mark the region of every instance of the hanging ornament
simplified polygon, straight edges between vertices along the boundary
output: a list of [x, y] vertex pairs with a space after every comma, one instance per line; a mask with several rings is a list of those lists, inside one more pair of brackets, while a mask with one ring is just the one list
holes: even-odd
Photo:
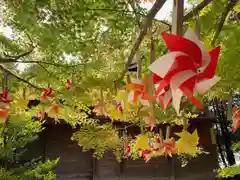
[[126, 144], [124, 147], [124, 158], [127, 159], [131, 156], [131, 144], [127, 143]]
[[60, 122], [59, 119], [59, 108], [60, 110], [59, 104], [53, 103], [52, 102], [51, 106], [48, 111], [48, 115], [53, 118], [54, 118], [55, 122]]
[[69, 90], [71, 89], [71, 84], [70, 80], [66, 80], [65, 87], [68, 91]]
[[233, 113], [232, 118], [233, 122], [232, 127], [234, 134], [236, 132], [239, 127], [240, 129], [240, 111], [238, 107], [236, 106], [233, 107], [233, 111], [232, 115]]
[[151, 156], [152, 150], [141, 150], [139, 151], [139, 155], [141, 158], [142, 156], [146, 163], [147, 162], [151, 159]]
[[199, 138], [198, 135], [197, 130], [195, 130], [192, 134], [185, 130], [183, 130], [183, 131], [179, 133], [175, 133], [176, 135], [180, 137], [180, 139], [176, 142], [178, 151], [178, 154], [187, 154], [194, 157], [201, 153], [199, 148], [197, 147]]
[[[166, 110], [167, 106], [172, 102], [172, 96], [169, 86], [167, 86], [163, 88], [162, 91], [159, 92], [158, 97], [159, 102], [163, 110]], [[153, 82], [156, 87], [157, 84], [157, 88], [158, 86], [163, 79], [164, 78], [162, 78], [155, 74], [153, 74]]]
[[94, 106], [93, 112], [96, 113], [97, 116], [107, 116], [107, 112], [105, 110], [104, 104], [100, 101], [102, 100], [98, 100], [96, 104]]
[[170, 89], [165, 93], [168, 93], [168, 100], [172, 95], [172, 102], [173, 106], [178, 114], [179, 114], [181, 98], [184, 95], [191, 100], [193, 104], [200, 108], [204, 107], [194, 96], [194, 92], [201, 93], [205, 93], [221, 79], [214, 75], [216, 70], [216, 66], [218, 61], [218, 57], [220, 52], [220, 48], [218, 47], [209, 52], [206, 51], [202, 43], [190, 28], [188, 30], [183, 37], [171, 34], [166, 33], [162, 33], [162, 36], [167, 45], [170, 52], [163, 56], [158, 59], [149, 66], [150, 70], [157, 75], [162, 78], [157, 89], [156, 93], [157, 97], [164, 88], [168, 87]]
[[162, 145], [163, 147], [162, 151], [165, 156], [167, 156], [167, 155], [171, 157], [173, 157], [171, 156], [177, 152], [176, 142], [175, 144], [175, 140], [172, 136], [172, 138], [168, 138], [164, 140], [163, 141]]
[[8, 110], [4, 108], [0, 108], [0, 120], [2, 121], [6, 121], [6, 120], [8, 116]]
[[44, 119], [45, 115], [45, 112], [46, 111], [42, 110], [38, 112], [37, 114], [37, 118], [41, 123]]
[[8, 95], [8, 89], [6, 89], [8, 88], [4, 89], [2, 93], [0, 93], [0, 103], [10, 103], [14, 101], [10, 99]]
[[128, 101], [132, 102], [133, 100], [133, 102], [136, 106], [139, 100], [141, 104], [145, 106], [149, 106], [149, 101], [155, 100], [155, 97], [148, 94], [148, 81], [147, 77], [144, 81], [140, 80], [131, 80], [133, 81], [129, 84], [125, 85], [125, 88], [130, 89], [131, 91], [128, 97]]
[[151, 148], [149, 146], [149, 142], [148, 138], [149, 138], [147, 134], [144, 134], [136, 136], [136, 141], [134, 145], [133, 144], [133, 149], [134, 151], [143, 150], [150, 150]]
[[153, 130], [153, 129], [156, 125], [156, 119], [150, 114], [152, 113], [147, 113], [150, 115], [148, 116], [144, 116], [143, 119], [145, 123], [149, 126], [151, 131]]
[[46, 97], [51, 97], [52, 95], [52, 88], [45, 88], [44, 90], [43, 88], [42, 100], [46, 100], [48, 98]]

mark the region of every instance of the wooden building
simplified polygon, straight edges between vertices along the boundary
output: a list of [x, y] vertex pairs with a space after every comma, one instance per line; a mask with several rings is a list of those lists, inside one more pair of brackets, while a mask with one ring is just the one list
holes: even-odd
[[[143, 160], [124, 160], [120, 163], [117, 162], [114, 156], [111, 152], [106, 152], [103, 158], [99, 160], [94, 159], [91, 152], [82, 152], [80, 147], [70, 139], [73, 131], [70, 126], [66, 124], [48, 125], [45, 130], [41, 135], [38, 141], [34, 142], [31, 146], [29, 150], [33, 148], [36, 155], [46, 158], [55, 159], [60, 157], [60, 162], [54, 170], [57, 175], [57, 180], [211, 180], [215, 179], [216, 174], [214, 171], [217, 167], [216, 145], [212, 143], [210, 132], [210, 128], [212, 127], [212, 122], [207, 118], [200, 118], [193, 120], [188, 130], [191, 132], [197, 127], [200, 140], [200, 144], [209, 154], [202, 155], [194, 159], [190, 160], [186, 167], [181, 167], [180, 162], [175, 156], [171, 159], [161, 157], [151, 160], [147, 163]], [[181, 127], [174, 126], [172, 132], [181, 132]]]

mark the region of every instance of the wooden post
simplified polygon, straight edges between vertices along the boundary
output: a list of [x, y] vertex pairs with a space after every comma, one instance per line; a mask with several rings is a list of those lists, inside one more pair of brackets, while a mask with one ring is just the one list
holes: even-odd
[[173, 0], [173, 7], [172, 24], [172, 34], [181, 35], [182, 35], [183, 29], [183, 19], [184, 15], [183, 17], [184, 9], [184, 0]]
[[[173, 7], [172, 24], [172, 34], [181, 35], [183, 34], [183, 28], [184, 6], [184, 0], [173, 0]], [[176, 179], [175, 176], [175, 159], [174, 155], [172, 159], [171, 157], [171, 180], [175, 180]], [[185, 127], [183, 128], [186, 128], [186, 124]], [[185, 124], [185, 122], [183, 123]]]
[[[152, 29], [150, 29], [150, 36], [151, 40], [150, 45], [150, 63], [153, 63], [155, 61], [156, 57], [155, 42], [152, 35]], [[154, 95], [155, 94], [154, 87], [153, 79], [151, 78], [152, 76], [152, 72], [150, 72], [150, 76], [148, 77], [150, 77], [148, 81], [150, 82], [148, 82], [149, 88], [149, 93], [150, 95]], [[156, 116], [155, 101], [151, 102], [149, 100], [150, 105], [151, 115], [155, 122], [156, 122]]]

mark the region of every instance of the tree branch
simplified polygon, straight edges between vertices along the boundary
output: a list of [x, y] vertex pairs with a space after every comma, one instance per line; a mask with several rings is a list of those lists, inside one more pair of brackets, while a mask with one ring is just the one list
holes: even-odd
[[224, 12], [221, 15], [219, 23], [217, 29], [211, 42], [211, 45], [214, 46], [217, 39], [220, 34], [221, 31], [223, 27], [225, 21], [230, 11], [232, 10], [239, 0], [229, 0]]
[[[142, 13], [138, 12], [136, 12], [129, 10], [114, 9], [104, 8], [98, 8], [94, 9], [88, 8], [84, 8], [86, 9], [80, 9], [80, 10], [95, 11], [105, 11], [118, 12], [123, 13], [121, 12], [131, 13], [135, 13], [144, 17], [148, 18], [148, 14], [146, 15]], [[164, 20], [159, 20], [155, 18], [154, 17], [156, 16], [154, 15], [155, 16], [151, 19], [157, 22], [159, 22], [171, 27], [171, 24], [168, 22]], [[158, 1], [162, 1], [157, 3], [162, 3], [163, 1], [163, 5], [164, 4], [166, 0], [156, 0]]]
[[155, 16], [157, 13], [162, 7], [166, 1], [167, 0], [156, 0], [156, 1], [151, 9], [148, 13], [146, 18], [144, 22], [141, 30], [136, 42], [135, 43], [133, 47], [125, 65], [125, 68], [118, 80], [121, 80], [124, 76], [125, 74], [128, 70], [128, 68], [132, 61], [134, 56], [140, 45], [147, 32], [147, 29], [152, 25], [152, 21]]
[[22, 78], [17, 75], [13, 72], [2, 65], [0, 63], [0, 69], [5, 72], [14, 77], [20, 81], [25, 82], [23, 83], [27, 84], [32, 87], [38, 90], [42, 90], [43, 89], [37, 86]]
[[213, 1], [211, 0], [205, 0], [203, 1], [195, 7], [192, 11], [188, 13], [184, 16], [183, 21], [186, 21], [193, 17], [193, 16], [197, 14], [205, 7], [211, 2]]
[[0, 61], [5, 60], [6, 61], [10, 60], [9, 61], [11, 60], [16, 61], [21, 58], [28, 55], [33, 52], [33, 51], [35, 48], [34, 46], [30, 51], [23, 53], [17, 56], [11, 56], [6, 54], [4, 55], [8, 57], [4, 58], [0, 57]]
[[20, 61], [15, 59], [7, 58], [1, 58], [0, 56], [0, 63], [30, 63], [45, 64], [50, 65], [58, 67], [75, 67], [79, 65], [85, 65], [81, 63], [80, 64], [72, 65], [66, 65], [54, 63], [42, 61], [33, 61], [35, 60], [29, 61]]

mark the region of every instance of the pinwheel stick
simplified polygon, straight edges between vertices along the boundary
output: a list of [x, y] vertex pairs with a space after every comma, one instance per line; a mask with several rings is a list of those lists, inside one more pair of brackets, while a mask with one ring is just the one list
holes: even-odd
[[[155, 45], [154, 40], [152, 36], [152, 32], [150, 31], [151, 42], [150, 43], [150, 61], [152, 64], [155, 60], [156, 59], [155, 56], [156, 52], [155, 54]], [[155, 94], [154, 89], [153, 79], [151, 78], [148, 79], [149, 83], [148, 81], [149, 86], [149, 90], [148, 90], [150, 95], [151, 95]], [[154, 100], [153, 102], [150, 102], [150, 107], [152, 116], [154, 119], [155, 121], [156, 119], [155, 104]], [[150, 77], [152, 77], [152, 73], [150, 71]]]
[[165, 139], [169, 139], [171, 131], [171, 126], [169, 124], [166, 128], [166, 135]]
[[187, 130], [188, 126], [188, 121], [187, 123], [188, 120], [184, 118], [183, 119], [183, 130]]
[[159, 128], [159, 134], [160, 138], [163, 138], [163, 133], [161, 128]]

